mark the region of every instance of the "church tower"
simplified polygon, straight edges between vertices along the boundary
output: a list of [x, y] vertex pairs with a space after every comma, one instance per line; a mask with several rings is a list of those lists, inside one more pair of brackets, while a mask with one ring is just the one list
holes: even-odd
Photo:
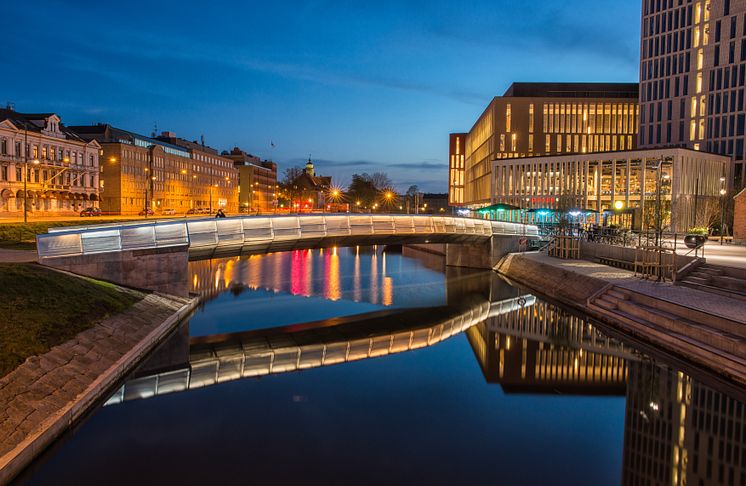
[[311, 160], [310, 155], [309, 158], [305, 166], [305, 173], [312, 177], [315, 177], [314, 166]]

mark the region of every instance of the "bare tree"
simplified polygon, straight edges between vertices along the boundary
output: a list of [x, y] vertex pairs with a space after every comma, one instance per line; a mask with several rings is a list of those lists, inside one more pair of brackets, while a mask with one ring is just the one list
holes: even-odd
[[382, 172], [374, 172], [370, 177], [371, 182], [372, 182], [374, 187], [379, 191], [384, 189], [391, 188], [393, 185], [392, 181], [386, 173]]

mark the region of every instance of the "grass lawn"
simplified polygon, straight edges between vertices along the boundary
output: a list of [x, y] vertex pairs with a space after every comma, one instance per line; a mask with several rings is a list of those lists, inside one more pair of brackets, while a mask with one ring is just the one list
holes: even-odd
[[35, 249], [35, 238], [37, 234], [47, 233], [49, 228], [58, 227], [87, 225], [90, 224], [100, 224], [115, 223], [125, 221], [131, 221], [126, 219], [118, 220], [102, 220], [94, 218], [82, 218], [77, 220], [37, 222], [31, 222], [26, 224], [20, 223], [0, 223], [0, 247], [12, 248], [12, 246], [3, 246], [1, 245], [26, 244], [15, 249]]
[[124, 310], [140, 299], [136, 294], [125, 292], [110, 284], [91, 279], [74, 277], [33, 264], [0, 264], [0, 287], [2, 294], [0, 304], [0, 376], [4, 376], [24, 361], [27, 357], [44, 353], [54, 346], [72, 338], [78, 333], [89, 328], [108, 317]]

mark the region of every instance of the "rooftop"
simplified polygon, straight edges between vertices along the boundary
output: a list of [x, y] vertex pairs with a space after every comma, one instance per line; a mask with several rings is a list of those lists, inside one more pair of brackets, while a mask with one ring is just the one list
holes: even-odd
[[638, 99], [639, 87], [638, 83], [532, 83], [514, 82], [503, 95], [503, 97], [540, 97], [563, 98], [609, 98]]

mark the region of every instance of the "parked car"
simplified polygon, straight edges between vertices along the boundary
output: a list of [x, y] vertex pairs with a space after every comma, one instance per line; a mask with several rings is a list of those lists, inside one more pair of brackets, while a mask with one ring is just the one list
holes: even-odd
[[167, 209], [163, 209], [162, 214], [165, 215], [174, 215], [176, 214], [176, 210], [172, 208], [165, 208]]
[[83, 217], [87, 217], [100, 216], [101, 212], [100, 208], [94, 207], [88, 207], [80, 211], [80, 216]]
[[186, 215], [192, 215], [199, 214], [200, 212], [199, 208], [191, 208], [186, 211]]
[[[148, 208], [147, 211], [147, 215], [154, 215], [154, 211], [152, 209]], [[146, 214], [146, 210], [144, 209], [137, 214], [140, 216], [145, 216]]]

